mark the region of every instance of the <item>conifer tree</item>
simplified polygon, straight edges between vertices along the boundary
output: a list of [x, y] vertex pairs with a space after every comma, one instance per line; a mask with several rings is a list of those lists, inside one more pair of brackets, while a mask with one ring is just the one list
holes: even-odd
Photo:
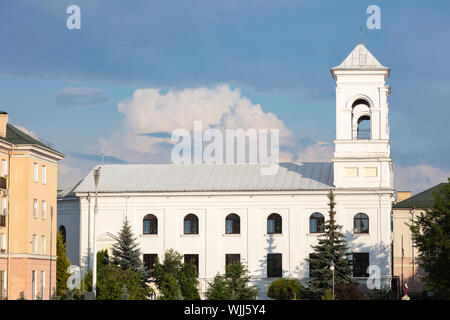
[[148, 272], [144, 266], [141, 257], [141, 253], [137, 242], [131, 229], [131, 227], [127, 219], [125, 219], [121, 230], [119, 233], [116, 243], [113, 244], [111, 264], [119, 266], [123, 270], [131, 270], [140, 273], [142, 276], [143, 283], [147, 282], [148, 278]]
[[344, 236], [340, 231], [343, 227], [336, 224], [335, 215], [336, 214], [335, 207], [334, 194], [331, 189], [328, 195], [329, 201], [329, 220], [326, 221], [324, 227], [324, 233], [319, 239], [318, 245], [313, 246], [314, 252], [308, 260], [310, 268], [310, 275], [313, 279], [308, 284], [307, 292], [309, 297], [313, 299], [319, 299], [326, 294], [326, 290], [332, 288], [332, 271], [329, 269], [332, 261], [335, 267], [334, 275], [335, 279], [335, 283], [345, 283], [343, 284], [353, 283], [351, 254], [347, 252], [348, 250]]
[[56, 263], [57, 267], [56, 276], [56, 295], [60, 297], [64, 295], [64, 294], [68, 289], [67, 285], [67, 281], [71, 274], [66, 270], [72, 265], [68, 258], [66, 254], [66, 244], [64, 243], [63, 236], [59, 231], [57, 237], [57, 259]]

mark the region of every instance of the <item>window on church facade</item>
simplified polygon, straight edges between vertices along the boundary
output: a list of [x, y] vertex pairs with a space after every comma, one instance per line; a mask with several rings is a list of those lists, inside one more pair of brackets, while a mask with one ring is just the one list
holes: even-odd
[[193, 214], [188, 214], [184, 219], [184, 233], [187, 234], [197, 234], [199, 233], [198, 228], [199, 221], [197, 216]]
[[364, 213], [359, 213], [355, 215], [354, 220], [354, 233], [356, 234], [360, 234], [369, 233], [369, 217]]
[[145, 216], [143, 220], [143, 234], [157, 234], [158, 232], [158, 224], [157, 226], [158, 220], [156, 216], [152, 214], [149, 214]]
[[194, 266], [198, 277], [199, 263], [199, 255], [197, 254], [185, 254], [184, 257], [184, 263], [187, 264], [191, 264]]
[[369, 266], [369, 253], [353, 253], [353, 277], [369, 277], [367, 270]]
[[144, 254], [143, 257], [143, 261], [144, 265], [148, 270], [152, 270], [154, 267], [158, 258], [158, 255], [156, 254]]
[[267, 254], [267, 277], [282, 277], [282, 254], [278, 253], [271, 253]]
[[276, 213], [273, 213], [268, 217], [267, 222], [267, 233], [270, 234], [281, 234], [282, 232], [282, 219], [280, 215]]
[[225, 229], [226, 234], [240, 234], [240, 217], [236, 214], [232, 213], [227, 216], [225, 220], [226, 225], [225, 227], [226, 231]]
[[325, 221], [324, 217], [321, 213], [317, 212], [314, 212], [310, 217], [310, 233], [320, 233], [324, 232], [324, 227]]
[[230, 263], [240, 262], [240, 254], [226, 254], [225, 257], [225, 265], [232, 264]]

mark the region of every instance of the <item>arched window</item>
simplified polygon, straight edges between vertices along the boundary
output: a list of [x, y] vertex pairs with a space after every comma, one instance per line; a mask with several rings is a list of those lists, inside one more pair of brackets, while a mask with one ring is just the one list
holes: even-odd
[[60, 232], [63, 238], [63, 242], [66, 243], [66, 230], [64, 226], [62, 224], [59, 228], [59, 234]]
[[276, 213], [273, 213], [268, 217], [267, 222], [267, 233], [270, 234], [281, 234], [282, 232], [282, 219], [280, 215]]
[[370, 139], [370, 116], [365, 115], [360, 117], [357, 122], [357, 138], [358, 140], [365, 139]]
[[366, 100], [362, 99], [357, 99], [352, 105], [352, 135], [353, 139], [371, 139], [371, 115], [370, 104]]
[[240, 217], [236, 214], [232, 213], [228, 215], [227, 216], [225, 220], [226, 226], [225, 228], [226, 234], [240, 234]]
[[369, 233], [369, 217], [364, 213], [359, 213], [355, 215], [354, 220], [354, 233], [357, 234], [365, 233]]
[[198, 234], [198, 224], [199, 224], [197, 216], [193, 214], [189, 214], [185, 216], [184, 221], [184, 233], [187, 234]]
[[324, 227], [325, 221], [324, 217], [321, 213], [317, 212], [314, 212], [310, 217], [310, 233], [320, 233], [324, 232]]
[[158, 220], [156, 216], [152, 214], [148, 214], [144, 217], [143, 222], [143, 234], [157, 234], [158, 232]]

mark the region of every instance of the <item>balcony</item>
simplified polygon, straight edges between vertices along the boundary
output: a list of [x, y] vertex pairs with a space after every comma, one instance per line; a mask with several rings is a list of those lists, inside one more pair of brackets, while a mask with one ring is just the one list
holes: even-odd
[[6, 190], [7, 188], [7, 178], [5, 177], [0, 177], [0, 189], [2, 189]]

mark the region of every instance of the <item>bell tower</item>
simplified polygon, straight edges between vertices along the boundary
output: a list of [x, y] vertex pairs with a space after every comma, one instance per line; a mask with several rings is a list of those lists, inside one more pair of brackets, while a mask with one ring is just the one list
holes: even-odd
[[348, 188], [393, 189], [393, 177], [392, 160], [390, 154], [390, 144], [388, 118], [388, 103], [387, 99], [390, 93], [390, 87], [385, 83], [390, 74], [390, 69], [381, 65], [363, 44], [358, 44], [346, 59], [338, 66], [331, 69], [332, 76], [336, 81], [336, 129], [335, 150], [332, 160], [334, 167], [334, 184], [336, 188]]

